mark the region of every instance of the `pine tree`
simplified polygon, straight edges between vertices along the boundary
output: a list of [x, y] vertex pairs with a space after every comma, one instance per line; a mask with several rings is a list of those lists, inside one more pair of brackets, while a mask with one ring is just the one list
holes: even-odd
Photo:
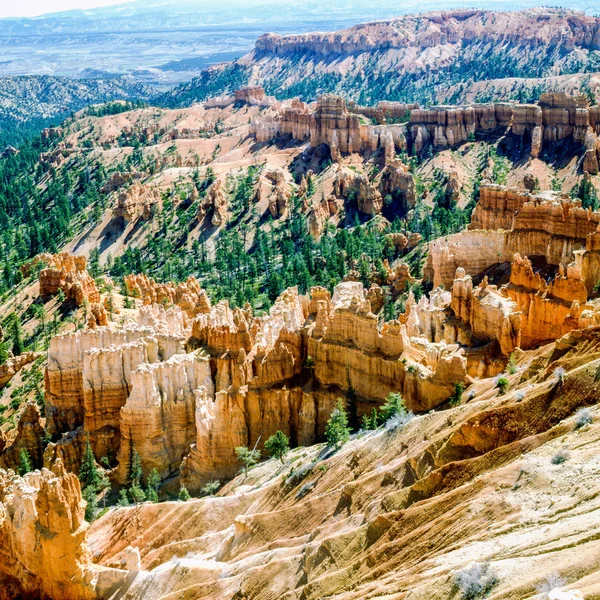
[[119, 497], [118, 504], [123, 507], [129, 506], [130, 504], [129, 499], [127, 494], [127, 490], [123, 488], [120, 492]]
[[12, 351], [15, 356], [18, 356], [24, 353], [25, 349], [22, 337], [22, 331], [20, 322], [18, 317], [15, 314], [12, 323], [11, 332], [12, 342], [13, 344]]
[[88, 437], [86, 441], [86, 445], [79, 474], [79, 479], [83, 488], [90, 487], [95, 490], [99, 490], [101, 478], [96, 463], [94, 454]]
[[191, 497], [187, 489], [183, 486], [180, 489], [178, 496], [178, 499], [185, 502], [189, 500]]
[[398, 415], [402, 416], [407, 414], [406, 406], [403, 398], [401, 394], [392, 392], [386, 398], [384, 405], [380, 408], [379, 417], [379, 423], [385, 423], [393, 417]]
[[343, 405], [342, 400], [338, 399], [336, 406], [332, 412], [326, 426], [325, 434], [327, 441], [327, 445], [332, 448], [338, 449], [349, 440], [350, 430], [348, 426], [348, 417]]
[[283, 432], [278, 430], [273, 436], [269, 437], [265, 444], [265, 448], [271, 457], [280, 460], [283, 465], [285, 456], [290, 448], [289, 443], [289, 439]]
[[19, 454], [19, 459], [17, 471], [20, 476], [23, 476], [33, 470], [31, 463], [29, 452], [25, 449], [22, 449]]
[[245, 476], [247, 476], [248, 470], [257, 463], [260, 459], [260, 451], [256, 449], [250, 450], [248, 447], [243, 446], [235, 448], [235, 453], [237, 457], [239, 462], [242, 463], [242, 469]]
[[154, 467], [149, 474], [147, 480], [147, 486], [146, 497], [150, 502], [157, 503], [158, 501], [158, 490], [161, 482], [162, 481], [158, 472]]
[[87, 503], [85, 511], [85, 521], [91, 522], [95, 519], [98, 509], [96, 491], [94, 487], [90, 486], [86, 486], [83, 490], [82, 495], [83, 498]]
[[136, 484], [132, 484], [128, 491], [129, 492], [129, 496], [133, 502], [137, 505], [139, 503], [143, 502], [146, 498], [145, 494], [141, 487]]
[[136, 450], [132, 442], [130, 440], [130, 450], [128, 476], [127, 480], [130, 486], [134, 486], [141, 487], [141, 483], [143, 474], [141, 463], [141, 459], [139, 454]]
[[359, 422], [358, 421], [357, 395], [352, 385], [349, 368], [347, 366], [347, 382], [348, 390], [346, 394], [347, 400], [346, 407], [347, 405], [347, 412], [348, 416], [349, 426], [352, 431], [357, 431]]

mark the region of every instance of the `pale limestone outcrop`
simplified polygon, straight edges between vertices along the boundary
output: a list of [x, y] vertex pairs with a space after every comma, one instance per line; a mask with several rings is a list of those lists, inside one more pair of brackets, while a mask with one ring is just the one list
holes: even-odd
[[137, 182], [118, 193], [115, 207], [112, 214], [116, 218], [122, 218], [127, 222], [131, 222], [138, 219], [149, 220], [157, 209], [159, 211], [162, 206], [162, 197], [160, 191], [156, 188], [145, 186]]
[[[574, 267], [566, 271], [561, 266], [555, 278], [548, 283], [538, 274], [533, 271], [531, 261], [516, 255], [511, 267], [510, 283], [503, 290], [507, 297], [511, 298], [518, 307], [522, 315], [521, 348], [529, 348], [540, 343], [554, 340], [575, 329], [589, 324], [579, 320], [583, 311], [594, 312], [593, 306], [586, 306], [587, 298], [587, 290], [579, 272]], [[591, 325], [600, 322], [600, 314], [593, 314]]]
[[88, 321], [88, 328], [92, 328], [104, 326], [107, 326], [109, 321], [108, 318], [108, 313], [106, 308], [103, 304], [99, 303], [95, 303], [90, 306], [89, 310]]
[[[259, 142], [268, 142], [280, 136], [288, 136], [296, 140], [309, 140], [313, 149], [324, 144], [328, 147], [333, 161], [339, 161], [344, 154], [383, 150], [386, 163], [393, 161], [396, 151], [408, 151], [413, 154], [421, 154], [429, 147], [439, 150], [456, 146], [478, 136], [513, 136], [530, 147], [530, 157], [537, 158], [544, 148], [563, 140], [572, 140], [587, 147], [583, 166], [584, 172], [597, 173], [600, 159], [596, 112], [598, 107], [590, 107], [586, 97], [554, 92], [541, 95], [537, 104], [500, 103], [478, 104], [463, 106], [435, 106], [424, 109], [417, 106], [394, 103], [381, 103], [376, 107], [363, 107], [331, 94], [321, 96], [312, 108], [300, 102], [285, 105], [273, 114], [255, 119], [250, 129]], [[406, 121], [401, 123], [387, 123], [388, 119]], [[367, 124], [365, 117], [377, 124]]]
[[389, 209], [402, 214], [407, 212], [409, 208], [414, 206], [416, 202], [416, 188], [414, 179], [407, 166], [399, 161], [394, 161], [387, 164], [381, 172], [378, 189], [384, 201], [384, 205]]
[[204, 220], [206, 216], [210, 214], [211, 222], [213, 226], [222, 226], [227, 220], [229, 202], [225, 194], [223, 187], [223, 182], [220, 180], [215, 180], [208, 189], [203, 197], [198, 204], [197, 217], [199, 221]]
[[323, 233], [330, 218], [339, 214], [343, 204], [343, 200], [340, 200], [331, 194], [327, 199], [322, 194], [320, 198], [313, 196], [310, 200], [307, 210], [307, 222], [309, 233], [315, 238], [319, 238]]
[[424, 277], [436, 287], [440, 285], [450, 288], [457, 268], [463, 267], [468, 275], [476, 276], [497, 263], [512, 262], [514, 255], [543, 257], [551, 265], [561, 265], [566, 269], [571, 263], [576, 262], [589, 294], [598, 278], [598, 251], [593, 241], [600, 223], [600, 213], [582, 208], [580, 202], [554, 192], [543, 192], [535, 195], [526, 191], [494, 185], [482, 185], [479, 201], [473, 213], [472, 220], [469, 230], [431, 242]]
[[[358, 282], [347, 282], [338, 285], [331, 301], [321, 294], [316, 306], [315, 331], [319, 337], [311, 336], [308, 342], [308, 351], [315, 361], [315, 378], [324, 385], [335, 385], [345, 390], [350, 386], [361, 396], [367, 398], [384, 399], [390, 391], [403, 391], [408, 404], [412, 410], [426, 410], [451, 396], [454, 383], [466, 377], [466, 361], [456, 345], [440, 344], [410, 339], [405, 326], [396, 320], [388, 323], [379, 331], [376, 317], [372, 314], [370, 304], [365, 298], [362, 284]], [[418, 364], [414, 369], [408, 369], [407, 363]]]
[[383, 200], [380, 191], [371, 183], [367, 174], [346, 166], [338, 167], [334, 181], [334, 195], [339, 198], [343, 198], [348, 203], [356, 203], [359, 211], [364, 214], [371, 215], [380, 214], [383, 206]]
[[456, 340], [465, 345], [474, 345], [472, 339], [489, 341], [494, 340], [498, 343], [500, 351], [504, 356], [508, 356], [516, 348], [521, 346], [522, 316], [516, 303], [499, 292], [496, 286], [489, 285], [486, 278], [479, 286], [474, 287], [470, 276], [466, 275], [462, 269], [458, 269], [452, 289], [452, 298], [450, 307], [456, 317], [469, 326], [469, 339], [461, 339], [461, 332], [459, 327], [456, 331]]
[[25, 407], [19, 418], [16, 435], [10, 444], [0, 443], [0, 468], [17, 470], [19, 464], [19, 460], [21, 451], [26, 451], [29, 456], [32, 467], [37, 468], [41, 467], [43, 462], [43, 449], [44, 429], [38, 406], [34, 401], [29, 401]]
[[180, 309], [165, 310], [161, 308], [145, 307], [140, 312], [140, 321], [147, 324], [127, 324], [122, 328], [102, 327], [60, 335], [52, 339], [48, 354], [48, 364], [45, 376], [47, 428], [54, 439], [83, 425], [99, 457], [110, 449], [114, 451], [118, 448], [118, 412], [128, 396], [131, 387], [130, 372], [142, 363], [150, 363], [168, 360], [172, 355], [182, 351], [185, 338], [184, 316]]
[[285, 217], [288, 213], [290, 200], [292, 193], [290, 184], [286, 180], [284, 172], [278, 168], [261, 174], [257, 183], [254, 199], [257, 202], [267, 198], [268, 205], [268, 209], [274, 219]]
[[87, 261], [85, 257], [73, 255], [67, 252], [54, 255], [48, 254], [41, 254], [34, 259], [33, 264], [40, 263], [48, 265], [39, 272], [40, 296], [49, 296], [57, 294], [59, 290], [63, 291], [67, 300], [74, 302], [77, 306], [81, 306], [85, 301], [96, 303], [100, 301], [100, 295], [93, 279], [87, 271]]

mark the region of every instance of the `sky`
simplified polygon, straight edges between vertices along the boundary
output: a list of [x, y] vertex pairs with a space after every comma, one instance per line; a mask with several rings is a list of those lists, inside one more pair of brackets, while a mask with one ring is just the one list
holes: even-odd
[[125, 0], [20, 0], [16, 2], [11, 2], [8, 0], [0, 0], [0, 18], [7, 17], [15, 17], [36, 16], [52, 12], [75, 9], [85, 9], [122, 3]]

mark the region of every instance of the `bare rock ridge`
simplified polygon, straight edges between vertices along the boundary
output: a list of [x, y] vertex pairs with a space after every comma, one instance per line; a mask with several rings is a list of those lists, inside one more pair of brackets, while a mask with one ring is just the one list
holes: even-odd
[[[392, 20], [362, 24], [341, 32], [282, 36], [274, 34], [265, 34], [256, 41], [256, 52], [281, 56], [304, 51], [319, 55], [346, 54], [360, 53], [368, 51], [433, 47], [442, 44], [458, 47], [476, 38], [483, 43], [517, 42], [533, 46], [551, 44], [568, 50], [578, 46], [594, 50], [600, 49], [600, 26], [597, 19], [571, 11], [531, 10], [512, 13], [495, 13], [491, 11], [468, 9], [427, 13], [417, 16], [411, 15]], [[550, 14], [565, 27], [559, 30], [553, 28], [537, 29], [535, 25], [547, 19]]]
[[230, 78], [223, 77], [224, 72], [252, 87], [262, 85], [280, 97], [291, 97], [298, 88], [309, 98], [324, 91], [350, 94], [353, 100], [370, 103], [393, 98], [405, 102], [433, 98], [438, 102], [460, 103], [469, 98], [513, 99], [530, 93], [535, 89], [546, 91], [581, 91], [589, 84], [595, 90], [600, 89], [600, 81], [595, 75], [600, 35], [599, 17], [571, 10], [545, 7], [512, 12], [460, 9], [408, 15], [389, 20], [362, 24], [336, 32], [287, 35], [266, 34], [258, 39], [253, 51], [232, 63], [211, 69], [167, 96], [171, 104], [185, 104], [190, 98], [205, 99], [209, 89], [226, 89]]
[[[312, 149], [325, 144], [336, 162], [343, 155], [382, 149], [391, 160], [397, 150], [420, 155], [428, 148], [442, 149], [456, 146], [478, 136], [512, 136], [524, 146], [528, 146], [532, 157], [538, 157], [544, 148], [561, 141], [573, 142], [583, 148], [583, 170], [597, 175], [600, 152], [600, 106], [590, 106], [585, 96], [569, 96], [562, 93], [547, 93], [541, 95], [537, 104], [498, 103], [463, 106], [440, 106], [424, 109], [400, 103], [382, 102], [374, 108], [361, 107], [353, 103], [347, 103], [339, 96], [323, 95], [313, 107], [297, 101], [283, 103], [276, 114], [257, 118], [251, 123], [251, 130], [259, 143], [269, 142], [279, 137], [310, 141]], [[402, 115], [403, 123], [394, 123], [398, 114]], [[368, 115], [376, 124], [368, 123], [362, 115]]]

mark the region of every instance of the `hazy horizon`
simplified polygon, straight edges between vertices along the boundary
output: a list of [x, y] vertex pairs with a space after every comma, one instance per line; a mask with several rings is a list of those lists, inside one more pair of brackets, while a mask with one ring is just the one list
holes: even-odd
[[[160, 7], [164, 10], [169, 6], [187, 8], [197, 7], [201, 9], [215, 10], [214, 4], [201, 0], [73, 0], [52, 0], [52, 2], [44, 2], [40, 0], [23, 0], [15, 5], [3, 4], [0, 8], [0, 19], [9, 18], [27, 18], [43, 16], [73, 10], [89, 10], [122, 5], [126, 5], [143, 10], [152, 7]], [[320, 6], [335, 12], [337, 8], [373, 8], [373, 19], [377, 19], [376, 10], [397, 10], [398, 14], [427, 10], [428, 3], [423, 4], [412, 0], [401, 2], [394, 0], [346, 0], [327, 7]], [[530, 0], [526, 2], [516, 2], [512, 0], [473, 0], [469, 2], [457, 0], [449, 3], [439, 2], [440, 7], [451, 9], [465, 7], [515, 10], [521, 7], [525, 8], [533, 6], [548, 6], [547, 0]], [[300, 13], [304, 7], [309, 11], [315, 3], [311, 0], [226, 0], [220, 4], [224, 9], [233, 8], [255, 7], [269, 4], [289, 5], [294, 4]], [[584, 1], [570, 0], [559, 3], [561, 7], [581, 10], [593, 13], [597, 8]]]

